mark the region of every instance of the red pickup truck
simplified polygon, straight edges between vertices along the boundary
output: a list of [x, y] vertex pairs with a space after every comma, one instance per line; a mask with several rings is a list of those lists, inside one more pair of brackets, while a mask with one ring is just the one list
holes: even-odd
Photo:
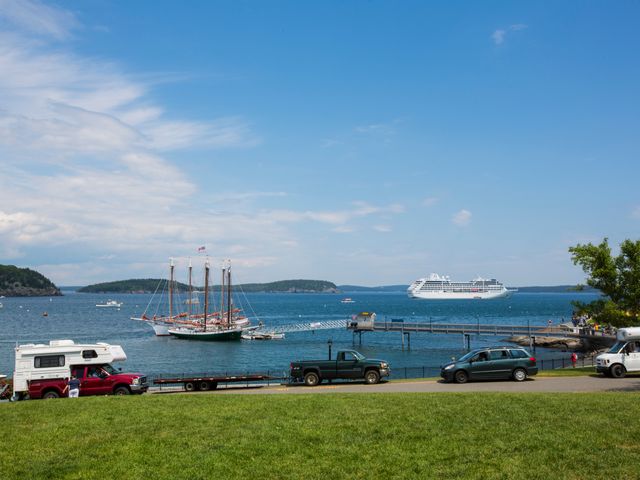
[[[108, 364], [101, 365], [71, 366], [71, 374], [80, 380], [80, 396], [101, 395], [126, 395], [134, 393], [142, 394], [148, 390], [147, 376], [137, 373], [121, 373]], [[30, 380], [29, 385], [29, 397], [33, 399], [42, 398], [46, 399], [62, 397], [68, 394], [68, 379], [54, 379]]]

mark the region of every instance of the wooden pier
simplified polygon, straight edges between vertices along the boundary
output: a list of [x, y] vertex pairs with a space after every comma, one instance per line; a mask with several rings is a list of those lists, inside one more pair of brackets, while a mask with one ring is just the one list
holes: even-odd
[[469, 349], [471, 336], [525, 336], [530, 338], [530, 345], [535, 346], [535, 337], [555, 337], [581, 340], [588, 344], [603, 346], [612, 345], [616, 337], [612, 335], [606, 335], [600, 332], [593, 334], [585, 329], [572, 328], [565, 325], [545, 326], [527, 324], [527, 325], [485, 324], [479, 322], [471, 323], [440, 323], [429, 321], [414, 321], [408, 322], [401, 318], [393, 318], [381, 320], [377, 320], [375, 314], [359, 315], [347, 324], [347, 329], [353, 331], [355, 345], [355, 336], [359, 335], [359, 343], [362, 344], [362, 332], [398, 332], [402, 334], [402, 343], [404, 348], [405, 338], [410, 349], [410, 333], [455, 334], [464, 335], [465, 348]]

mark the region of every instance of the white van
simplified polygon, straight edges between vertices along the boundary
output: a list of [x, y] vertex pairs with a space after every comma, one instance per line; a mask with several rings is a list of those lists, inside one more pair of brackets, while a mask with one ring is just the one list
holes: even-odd
[[633, 372], [640, 371], [640, 327], [620, 328], [617, 333], [617, 342], [605, 353], [596, 357], [596, 371], [615, 378], [623, 378], [627, 372]]

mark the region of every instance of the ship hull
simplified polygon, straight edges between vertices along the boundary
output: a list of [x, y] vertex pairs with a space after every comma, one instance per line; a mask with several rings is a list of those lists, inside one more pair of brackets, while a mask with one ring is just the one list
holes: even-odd
[[150, 323], [154, 331], [156, 336], [170, 336], [169, 330], [170, 326], [169, 325], [159, 324]]
[[477, 299], [481, 300], [486, 299], [491, 299], [504, 298], [510, 296], [511, 292], [505, 289], [504, 291], [478, 292], [431, 292], [423, 292], [419, 291], [415, 292], [409, 292], [408, 295], [411, 298], [427, 300], [468, 300]]
[[233, 341], [241, 339], [242, 329], [215, 330], [213, 331], [201, 331], [186, 329], [169, 329], [167, 333], [177, 338], [190, 340], [209, 341]]

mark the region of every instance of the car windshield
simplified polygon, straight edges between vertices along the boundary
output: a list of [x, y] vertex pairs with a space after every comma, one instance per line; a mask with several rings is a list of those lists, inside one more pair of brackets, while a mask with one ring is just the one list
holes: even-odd
[[109, 375], [113, 375], [117, 373], [117, 372], [114, 367], [113, 367], [109, 364], [104, 364], [106, 365], [102, 365], [102, 369], [108, 373]]
[[626, 342], [620, 341], [618, 341], [609, 349], [607, 353], [619, 353], [620, 351], [624, 346]]

